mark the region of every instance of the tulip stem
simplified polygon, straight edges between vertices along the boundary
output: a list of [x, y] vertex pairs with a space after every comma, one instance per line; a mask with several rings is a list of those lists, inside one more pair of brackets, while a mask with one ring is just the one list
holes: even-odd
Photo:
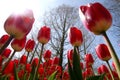
[[28, 60], [29, 54], [29, 52], [27, 52], [27, 56], [26, 65]]
[[79, 60], [81, 60], [80, 56], [79, 47], [77, 45], [76, 49], [78, 57], [79, 55]]
[[102, 34], [105, 40], [107, 45], [110, 52], [111, 58], [112, 56], [113, 61], [115, 64], [116, 69], [119, 77], [120, 79], [120, 63], [117, 55], [116, 54], [116, 53], [107, 35], [105, 31], [103, 34]]
[[13, 57], [16, 52], [15, 49], [12, 54], [3, 67], [2, 72], [3, 72], [5, 68], [6, 68], [10, 61]]
[[113, 73], [112, 75], [112, 70], [108, 61], [106, 61], [107, 65], [108, 65], [110, 74], [112, 78], [112, 80], [114, 80]]
[[34, 57], [35, 51], [36, 51], [39, 44], [39, 41], [36, 45], [34, 52], [31, 54], [33, 54], [31, 59], [29, 63], [31, 64]]
[[42, 58], [43, 48], [44, 48], [44, 44], [42, 44], [40, 53], [39, 60], [38, 64], [35, 70], [35, 74], [34, 75], [33, 80], [36, 80], [37, 74], [38, 69]]
[[0, 48], [0, 53], [1, 55], [4, 50], [9, 44], [14, 37], [13, 37], [11, 34], [9, 38], [4, 45]]

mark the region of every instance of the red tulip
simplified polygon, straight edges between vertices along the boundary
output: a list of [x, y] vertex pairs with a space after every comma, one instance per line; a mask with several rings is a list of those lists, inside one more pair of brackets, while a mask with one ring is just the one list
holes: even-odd
[[62, 67], [60, 66], [56, 66], [57, 75], [59, 75], [59, 77], [62, 73]]
[[10, 75], [9, 78], [9, 80], [15, 80], [15, 77], [12, 75]]
[[14, 62], [12, 61], [10, 61], [6, 67], [3, 72], [3, 74], [10, 75], [8, 74], [13, 74], [14, 72]]
[[21, 39], [29, 33], [31, 29], [34, 22], [34, 18], [33, 13], [31, 10], [26, 10], [26, 11], [20, 14], [13, 14], [8, 17], [4, 24], [4, 28], [7, 33], [11, 35], [15, 38], [17, 39]]
[[101, 4], [97, 2], [95, 3], [91, 4], [93, 3], [91, 3], [85, 6], [80, 6], [79, 10], [79, 14], [82, 21], [85, 27], [90, 31], [97, 35], [102, 34], [104, 32], [111, 26], [112, 22], [112, 17], [108, 10]]
[[58, 65], [59, 63], [59, 58], [58, 57], [54, 57], [52, 61], [52, 65]]
[[[3, 60], [3, 58], [0, 54], [0, 65], [1, 67]], [[1, 70], [1, 69], [0, 68], [0, 70]]]
[[6, 34], [7, 35], [3, 35], [0, 39], [0, 48], [6, 43], [10, 36]]
[[43, 56], [46, 61], [48, 61], [50, 59], [51, 55], [51, 51], [50, 50], [46, 50]]
[[84, 69], [84, 65], [83, 62], [80, 62], [80, 65], [81, 69]]
[[99, 67], [98, 68], [98, 72], [99, 74], [106, 73], [106, 75], [109, 74], [109, 71], [107, 67], [108, 66], [102, 65]]
[[21, 78], [24, 76], [25, 71], [24, 70], [20, 70], [18, 73], [18, 77]]
[[27, 57], [26, 55], [22, 55], [20, 59], [20, 64], [26, 65]]
[[109, 61], [107, 60], [111, 59], [111, 56], [109, 51], [107, 45], [103, 44], [98, 44], [100, 45], [96, 46], [95, 51], [96, 49], [96, 53], [99, 58], [100, 59], [104, 61]]
[[38, 72], [40, 75], [41, 77], [44, 73], [44, 68], [43, 67], [39, 67]]
[[74, 46], [80, 46], [82, 43], [83, 42], [82, 33], [79, 29], [75, 27], [71, 27], [69, 31], [69, 39], [70, 43]]
[[119, 80], [119, 79], [118, 75], [116, 71], [112, 71], [112, 73], [114, 77], [115, 80]]
[[86, 68], [85, 73], [85, 77], [89, 77], [94, 75], [94, 73], [92, 69], [90, 68]]
[[41, 27], [41, 28], [38, 33], [38, 37], [37, 38], [40, 43], [45, 44], [50, 40], [50, 28], [46, 26], [45, 26]]
[[31, 66], [31, 64], [26, 64], [26, 66], [25, 67], [27, 72], [30, 73], [32, 69]]
[[91, 66], [92, 66], [93, 62], [94, 64], [94, 58], [93, 60], [92, 54], [86, 54], [84, 60], [85, 58], [86, 63]]
[[33, 49], [35, 45], [35, 41], [31, 39], [29, 39], [26, 44], [25, 46], [25, 50], [28, 52], [32, 52]]
[[14, 59], [13, 61], [16, 66], [17, 67], [18, 67], [19, 61], [18, 59]]
[[32, 66], [33, 65], [37, 66], [38, 65], [39, 59], [38, 58], [34, 58], [32, 62]]
[[62, 80], [70, 80], [69, 77], [69, 73], [65, 71], [64, 71], [62, 76]]
[[73, 49], [69, 50], [67, 53], [67, 57], [70, 61], [72, 64], [73, 58], [73, 53], [74, 55], [73, 50]]
[[2, 53], [2, 57], [4, 58], [8, 58], [11, 52], [11, 49], [6, 48]]
[[26, 37], [22, 38], [24, 39], [17, 40], [19, 39], [14, 39], [11, 43], [11, 47], [16, 51], [20, 51], [24, 48], [26, 41]]

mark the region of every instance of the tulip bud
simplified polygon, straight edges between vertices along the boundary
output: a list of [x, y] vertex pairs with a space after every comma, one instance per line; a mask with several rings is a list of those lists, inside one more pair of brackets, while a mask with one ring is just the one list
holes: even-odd
[[0, 48], [7, 42], [10, 36], [8, 35], [3, 35], [0, 39]]
[[29, 39], [26, 44], [25, 46], [25, 50], [28, 52], [32, 52], [33, 49], [35, 45], [35, 41], [31, 39]]
[[99, 74], [106, 73], [106, 75], [109, 74], [109, 71], [107, 67], [108, 66], [102, 65], [99, 67], [98, 68], [98, 72]]
[[54, 57], [52, 63], [52, 65], [58, 65], [59, 63], [59, 58], [58, 57]]
[[94, 64], [94, 58], [93, 60], [92, 54], [86, 54], [84, 60], [85, 58], [86, 63], [91, 66], [92, 66], [93, 62]]
[[8, 17], [4, 24], [4, 28], [7, 33], [11, 35], [15, 38], [17, 39], [21, 39], [29, 33], [31, 29], [34, 22], [34, 18], [33, 13], [31, 10], [26, 10], [26, 11], [20, 14], [13, 14]]
[[26, 41], [26, 37], [22, 38], [24, 39], [21, 39], [17, 40], [19, 39], [14, 39], [11, 43], [11, 47], [16, 51], [20, 51], [24, 48]]
[[21, 78], [24, 76], [25, 71], [24, 70], [20, 70], [18, 73], [18, 77]]
[[82, 43], [83, 42], [82, 33], [79, 29], [75, 27], [71, 27], [69, 30], [69, 35], [68, 33], [69, 37], [69, 40], [73, 47], [74, 46], [80, 46]]
[[86, 68], [85, 73], [85, 77], [89, 77], [94, 75], [94, 73], [92, 69], [90, 68]]
[[32, 69], [31, 66], [31, 64], [26, 64], [26, 66], [25, 67], [27, 72], [30, 73]]
[[46, 61], [48, 61], [50, 59], [51, 55], [51, 51], [50, 50], [46, 50], [43, 56]]
[[83, 62], [80, 62], [80, 65], [81, 69], [84, 69], [84, 65]]
[[[1, 67], [3, 60], [2, 56], [0, 54], [0, 67]], [[0, 70], [1, 70], [1, 69], [0, 68]]]
[[18, 59], [14, 59], [13, 61], [16, 66], [17, 67], [18, 67], [19, 61]]
[[15, 80], [15, 79], [14, 75], [10, 75], [12, 76], [9, 76], [9, 80]]
[[66, 71], [63, 72], [62, 80], [69, 80], [70, 76], [69, 78], [69, 73]]
[[32, 62], [32, 66], [33, 65], [37, 66], [38, 65], [39, 59], [38, 58], [34, 58]]
[[12, 61], [10, 61], [6, 67], [3, 72], [3, 74], [10, 75], [8, 74], [13, 74], [14, 72], [14, 62]]
[[22, 55], [20, 59], [20, 64], [22, 64], [26, 65], [27, 57], [26, 55]]
[[41, 27], [41, 28], [38, 33], [38, 37], [37, 38], [40, 43], [45, 44], [50, 40], [50, 28], [46, 26], [45, 26]]
[[2, 53], [2, 57], [4, 58], [8, 58], [11, 52], [11, 49], [7, 49], [7, 47]]
[[74, 55], [73, 50], [74, 49], [70, 50], [67, 52], [67, 57], [70, 61], [71, 64], [73, 60], [73, 53]]
[[116, 71], [112, 71], [112, 73], [114, 77], [115, 80], [119, 80], [119, 79], [118, 75]]
[[95, 3], [91, 4], [93, 3], [91, 3], [85, 6], [81, 6], [79, 9], [79, 14], [82, 22], [87, 29], [97, 35], [99, 35], [106, 31], [111, 26], [112, 22], [112, 17], [108, 10], [101, 4], [97, 2]]
[[111, 59], [111, 56], [109, 51], [107, 45], [103, 44], [98, 44], [100, 45], [96, 46], [95, 51], [96, 49], [96, 53], [99, 58], [100, 59], [104, 61], [109, 61], [107, 60]]
[[39, 67], [38, 72], [40, 75], [41, 77], [44, 73], [44, 68], [43, 67]]

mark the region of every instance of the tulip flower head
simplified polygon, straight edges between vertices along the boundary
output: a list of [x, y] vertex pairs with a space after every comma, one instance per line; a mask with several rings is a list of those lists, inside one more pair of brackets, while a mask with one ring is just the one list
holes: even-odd
[[3, 72], [3, 74], [9, 75], [14, 73], [14, 62], [12, 61], [10, 61], [6, 67]]
[[99, 74], [106, 73], [106, 75], [109, 74], [109, 71], [106, 65], [100, 65], [102, 66], [98, 67], [98, 72]]
[[46, 61], [48, 61], [50, 59], [51, 55], [51, 51], [50, 50], [46, 50], [43, 56]]
[[25, 46], [25, 50], [28, 52], [32, 52], [33, 49], [35, 45], [35, 41], [31, 39], [29, 39], [26, 44]]
[[37, 66], [39, 62], [39, 59], [38, 58], [34, 58], [32, 61], [32, 65], [33, 65]]
[[71, 64], [73, 60], [73, 53], [74, 55], [73, 49], [69, 50], [68, 49], [67, 56], [67, 57], [70, 61]]
[[22, 38], [24, 39], [14, 39], [11, 43], [11, 47], [16, 51], [21, 51], [25, 46], [26, 41], [26, 37]]
[[93, 66], [91, 65], [95, 62], [94, 61], [92, 54], [86, 54], [84, 60], [85, 58], [86, 64], [88, 64], [89, 66]]
[[108, 10], [101, 4], [97, 2], [95, 3], [91, 3], [85, 6], [80, 6], [79, 10], [79, 14], [82, 22], [87, 29], [97, 35], [99, 35], [106, 31], [107, 30], [108, 30], [112, 23], [112, 17]]
[[6, 34], [7, 35], [3, 35], [0, 39], [0, 48], [6, 43], [10, 36]]
[[109, 61], [107, 60], [111, 59], [111, 56], [109, 51], [107, 45], [103, 44], [98, 44], [100, 45], [96, 46], [95, 51], [96, 49], [96, 53], [99, 58], [100, 59], [104, 61]]
[[4, 24], [4, 28], [7, 33], [11, 35], [15, 38], [17, 39], [21, 39], [29, 33], [31, 29], [34, 22], [34, 18], [33, 13], [31, 10], [26, 10], [25, 12], [18, 14], [15, 13], [15, 14], [10, 15], [7, 19]]
[[80, 46], [82, 44], [83, 40], [81, 29], [80, 31], [79, 29], [75, 27], [71, 27], [69, 30], [68, 36], [69, 34], [69, 40], [73, 47], [74, 46]]
[[37, 38], [40, 43], [45, 44], [50, 40], [50, 28], [46, 26], [45, 26], [41, 27], [41, 28], [38, 33], [38, 37]]
[[52, 65], [58, 65], [59, 63], [59, 58], [58, 57], [54, 57], [52, 61]]
[[22, 55], [20, 59], [20, 64], [26, 65], [27, 57], [26, 55]]
[[2, 57], [4, 58], [8, 58], [11, 52], [11, 49], [6, 48], [2, 53]]

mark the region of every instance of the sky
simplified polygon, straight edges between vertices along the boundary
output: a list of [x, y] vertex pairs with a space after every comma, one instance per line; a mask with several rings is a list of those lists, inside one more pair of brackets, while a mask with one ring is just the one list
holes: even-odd
[[35, 21], [36, 19], [35, 23], [38, 23], [38, 21], [40, 18], [40, 16], [42, 16], [44, 12], [48, 10], [53, 8], [62, 4], [66, 4], [68, 5], [75, 6], [79, 7], [80, 5], [87, 4], [89, 2], [94, 2], [94, 0], [0, 0], [0, 28], [1, 26], [0, 31], [0, 35], [1, 37], [4, 33], [5, 35], [4, 27], [4, 23], [7, 17], [13, 12], [19, 12], [25, 9], [32, 9], [35, 17]]
[[[6, 19], [11, 13], [15, 12], [19, 12], [25, 9], [32, 9], [35, 17], [35, 24], [39, 24], [39, 20], [40, 18], [44, 13], [44, 12], [48, 10], [56, 7], [60, 5], [65, 4], [78, 7], [78, 9], [80, 5], [85, 5], [92, 2], [98, 1], [102, 3], [104, 0], [0, 0], [0, 36], [2, 36], [2, 35], [7, 33], [4, 31], [4, 23]], [[114, 48], [118, 48], [118, 46], [115, 46], [115, 45], [119, 45], [115, 43], [114, 46], [116, 47]], [[120, 52], [118, 49], [115, 51]], [[39, 25], [35, 27], [40, 27]], [[114, 41], [113, 39], [112, 42]], [[119, 56], [120, 58], [120, 53]]]

